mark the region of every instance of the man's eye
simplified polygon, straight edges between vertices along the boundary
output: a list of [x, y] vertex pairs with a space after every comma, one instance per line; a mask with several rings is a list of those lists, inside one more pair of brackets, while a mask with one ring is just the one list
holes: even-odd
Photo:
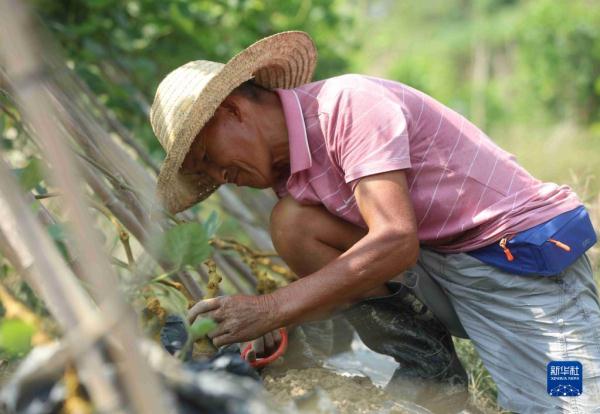
[[204, 163], [208, 163], [209, 162], [209, 158], [207, 153], [205, 153], [202, 159], [202, 160]]

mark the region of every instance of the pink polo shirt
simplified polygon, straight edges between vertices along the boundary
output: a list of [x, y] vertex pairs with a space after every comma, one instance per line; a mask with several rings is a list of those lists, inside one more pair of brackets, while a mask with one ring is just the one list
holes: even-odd
[[506, 235], [527, 229], [582, 204], [569, 187], [538, 181], [517, 163], [514, 156], [499, 148], [483, 132], [461, 115], [427, 95], [401, 83], [361, 75], [344, 75], [312, 83], [290, 90], [276, 90], [282, 103], [288, 130], [290, 149], [290, 175], [273, 188], [280, 197], [288, 193], [301, 204], [321, 204], [334, 215], [360, 226], [367, 227], [354, 200], [353, 189], [362, 177], [394, 170], [403, 170], [406, 175], [418, 226], [418, 236], [421, 244], [442, 252], [468, 251], [492, 243]]

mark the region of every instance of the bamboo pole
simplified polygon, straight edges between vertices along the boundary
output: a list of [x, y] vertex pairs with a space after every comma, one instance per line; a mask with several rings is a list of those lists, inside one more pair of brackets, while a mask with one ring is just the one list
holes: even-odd
[[239, 220], [241, 226], [260, 250], [274, 250], [274, 248], [269, 233], [258, 224], [251, 211], [239, 198], [231, 189], [226, 186], [219, 186], [218, 193], [221, 198], [222, 204], [226, 211]]
[[61, 117], [65, 129], [82, 148], [89, 158], [87, 160], [101, 170], [111, 181], [118, 197], [125, 203], [143, 225], [148, 227], [151, 233], [159, 231], [157, 225], [150, 220], [150, 212], [158, 207], [154, 197], [155, 184], [152, 178], [113, 141], [111, 137], [90, 118], [81, 112], [70, 98], [57, 88], [52, 90], [52, 95], [57, 99]]
[[[66, 126], [69, 132], [95, 162], [101, 164], [103, 174], [109, 179], [119, 198], [133, 213], [142, 227], [146, 227], [148, 215], [140, 205], [139, 195], [154, 194], [155, 178], [147, 171], [139, 167], [99, 125], [97, 119], [89, 119], [89, 113], [99, 113], [105, 124], [109, 124], [119, 137], [156, 173], [159, 168], [142, 146], [137, 143], [127, 130], [98, 100], [81, 79], [60, 61], [55, 59], [51, 62], [53, 70], [60, 73], [59, 83], [60, 88], [53, 91], [55, 98], [65, 108], [63, 113], [70, 121]], [[277, 200], [264, 193], [236, 192], [223, 185], [219, 191], [222, 204], [226, 211], [237, 219], [256, 246], [263, 250], [274, 250], [268, 232], [268, 215], [255, 212], [268, 211]], [[193, 278], [181, 273], [178, 277], [194, 298], [202, 291]], [[132, 185], [127, 185], [132, 177], [142, 177], [144, 191], [131, 192]], [[143, 94], [137, 93], [142, 106], [148, 108], [149, 104]], [[236, 273], [223, 269], [224, 276], [230, 279], [236, 278]], [[124, 80], [128, 80], [125, 74], [114, 68], [117, 72], [112, 71], [111, 76], [117, 74]], [[191, 216], [185, 213], [179, 213], [187, 220], [194, 220]], [[156, 208], [157, 203], [152, 199], [150, 208]], [[124, 216], [122, 212], [112, 211], [117, 216]], [[134, 236], [141, 232], [129, 229]], [[87, 98], [86, 103], [81, 97]], [[149, 225], [155, 224], [150, 220]], [[116, 199], [113, 195], [109, 199]], [[71, 92], [66, 94], [63, 90]], [[122, 169], [134, 171], [127, 172]], [[281, 264], [281, 260], [275, 260]]]
[[226, 255], [222, 255], [223, 259], [231, 268], [236, 270], [245, 281], [250, 285], [253, 292], [256, 292], [258, 282], [248, 267], [242, 262], [240, 258], [232, 255]]
[[[130, 157], [101, 129], [96, 127], [83, 131], [77, 127], [81, 122], [76, 121], [77, 117], [71, 115], [77, 111], [77, 107], [71, 107], [72, 111], [65, 110], [61, 112], [69, 117], [68, 130], [94, 160], [100, 160], [104, 165], [100, 166], [103, 175], [108, 176], [117, 193], [121, 195], [120, 200], [125, 202], [126, 206], [121, 205], [104, 183], [101, 178], [94, 174], [93, 168], [87, 167], [84, 170], [86, 178], [91, 187], [99, 194], [108, 207], [142, 244], [149, 252], [154, 253], [151, 244], [152, 239], [159, 236], [162, 231], [160, 223], [149, 220], [150, 216], [161, 217], [155, 213], [158, 205], [154, 197], [155, 179], [146, 171], [137, 167], [137, 163]], [[194, 300], [202, 299], [202, 290], [196, 281], [186, 271], [178, 272], [175, 276], [184, 286]], [[130, 179], [141, 184], [141, 190], [134, 193], [130, 191], [131, 187], [126, 184]], [[125, 178], [114, 177], [111, 171], [120, 171], [124, 172]], [[145, 203], [139, 203], [137, 195], [146, 194]], [[171, 268], [169, 264], [161, 261], [161, 266], [165, 269]], [[97, 147], [98, 143], [103, 147], [103, 152]], [[71, 102], [64, 98], [58, 102]], [[134, 177], [146, 175], [140, 180]], [[86, 118], [78, 117], [82, 122]]]
[[[124, 204], [121, 198], [115, 197], [113, 188], [128, 188], [127, 184], [120, 178], [113, 175], [109, 168], [99, 165], [99, 160], [104, 159], [103, 155], [97, 151], [93, 142], [84, 142], [84, 148], [87, 148], [91, 158], [83, 156], [80, 165], [88, 184], [100, 199], [126, 228], [135, 236], [150, 253], [154, 253], [149, 243], [150, 237], [145, 227], [140, 223], [139, 214], [135, 214], [130, 210], [133, 206]], [[249, 227], [251, 235], [255, 235], [254, 239], [255, 243], [270, 248], [267, 232], [262, 228], [265, 224], [261, 222], [255, 222], [254, 213], [248, 209], [243, 200], [247, 194], [240, 195], [227, 187], [220, 190], [225, 193], [224, 202], [235, 215]], [[248, 287], [244, 286], [240, 276], [251, 286], [249, 294], [256, 285], [251, 272], [246, 270], [241, 262], [228, 264], [236, 259], [229, 257], [224, 259], [219, 260], [219, 266], [222, 270], [223, 275], [231, 281], [237, 289], [248, 292]], [[184, 285], [193, 300], [200, 300], [203, 295], [202, 290], [196, 281], [187, 272], [183, 271], [174, 276]], [[67, 132], [79, 136], [86, 135], [74, 124], [75, 120], [71, 119], [68, 123]], [[259, 204], [268, 206], [275, 202], [261, 193], [259, 199], [252, 202], [253, 207]], [[160, 265], [165, 269], [171, 268], [168, 263], [164, 262]], [[205, 272], [200, 268], [200, 275], [207, 279]], [[23, 125], [26, 130], [31, 131], [31, 127]], [[112, 187], [107, 184], [103, 176], [107, 178]], [[110, 164], [110, 160], [104, 160], [104, 164]], [[56, 101], [60, 103], [59, 99], [55, 97]], [[76, 142], [82, 138], [76, 138]], [[62, 113], [69, 113], [67, 110]], [[77, 107], [73, 107], [74, 112]]]
[[[162, 232], [161, 224], [167, 226], [166, 222], [158, 223], [147, 219], [152, 214], [144, 210], [148, 205], [143, 206], [137, 199], [137, 195], [144, 192], [132, 192], [133, 187], [126, 183], [124, 177], [118, 177], [113, 162], [100, 151], [95, 143], [99, 140], [105, 140], [109, 153], [121, 151], [114, 148], [118, 146], [110, 138], [106, 140], [105, 133], [91, 140], [89, 135], [94, 133], [93, 129], [82, 130], [76, 123], [85, 121], [83, 117], [71, 115], [81, 109], [76, 106], [70, 106], [68, 110], [62, 108], [61, 114], [69, 118], [63, 124], [65, 133], [74, 137], [74, 142], [78, 142], [87, 152], [89, 156], [82, 155], [83, 160], [88, 162], [81, 162], [80, 167], [88, 184], [120, 222], [137, 238], [147, 251], [154, 254], [151, 242], [154, 237], [159, 237]], [[192, 299], [199, 300], [203, 297], [202, 289], [189, 273], [183, 271], [176, 274], [175, 278], [181, 282], [188, 291]], [[60, 105], [63, 101], [72, 101], [62, 92], [56, 92], [53, 96], [54, 100]], [[120, 165], [127, 164], [136, 164], [132, 158], [121, 158]], [[159, 264], [166, 270], [172, 266], [162, 260]], [[146, 199], [153, 199], [154, 188], [145, 190], [147, 194], [152, 194]], [[145, 172], [147, 176], [146, 183], [154, 183], [154, 178]], [[107, 178], [112, 185], [112, 188], [107, 185], [103, 177]], [[27, 129], [32, 136], [31, 127], [27, 127]], [[144, 279], [137, 282], [143, 283]], [[58, 91], [55, 87], [54, 91]]]
[[100, 102], [97, 97], [89, 88], [86, 83], [82, 81], [79, 77], [74, 75], [68, 68], [64, 69], [72, 75], [71, 78], [88, 98], [93, 105], [99, 112], [109, 128], [110, 128], [118, 135], [122, 142], [133, 149], [138, 157], [157, 175], [159, 171], [159, 167], [157, 163], [150, 155], [146, 149], [139, 142], [120, 122], [112, 111], [111, 111]]
[[[88, 165], [82, 162], [81, 166], [87, 181], [93, 190], [107, 207], [115, 216], [136, 238], [149, 253], [156, 253], [151, 245], [151, 237], [146, 230], [137, 219], [138, 218], [122, 204], [113, 194], [104, 182], [102, 178], [97, 176]], [[189, 273], [185, 271], [180, 271], [175, 276], [184, 286], [193, 300], [198, 300], [202, 298], [203, 294], [202, 290], [198, 284]], [[161, 260], [159, 263], [166, 271], [171, 266]]]
[[[76, 326], [87, 326], [94, 323], [97, 318], [92, 300], [83, 289], [53, 244], [48, 235], [41, 227], [29, 209], [3, 160], [0, 159], [0, 235], [0, 249], [17, 270], [44, 301], [51, 312], [65, 331]], [[121, 404], [120, 392], [116, 385], [105, 375], [107, 371], [103, 367], [101, 354], [97, 348], [92, 348], [88, 354], [78, 360], [94, 403], [99, 410], [108, 412], [117, 409]]]
[[149, 241], [150, 237], [146, 229], [134, 214], [127, 208], [123, 204], [120, 200], [116, 198], [108, 186], [101, 177], [97, 175], [87, 163], [80, 161], [80, 167], [87, 182], [93, 191], [122, 224], [145, 246]]
[[204, 294], [199, 285], [194, 279], [190, 273], [184, 270], [176, 274], [177, 279], [182, 283], [189, 293], [191, 298], [195, 301], [201, 300]]
[[252, 284], [249, 283], [243, 280], [234, 268], [228, 263], [223, 254], [215, 250], [213, 254], [213, 258], [219, 268], [226, 277], [232, 284], [239, 293], [249, 294], [253, 293]]
[[[270, 235], [266, 229], [265, 222], [257, 219], [252, 211], [239, 195], [226, 186], [220, 186], [218, 193], [220, 197], [223, 208], [236, 219], [238, 219], [243, 228], [257, 247], [263, 250], [274, 250], [271, 240]], [[139, 102], [141, 108], [149, 109], [150, 105], [145, 96], [135, 88], [135, 86], [119, 68], [105, 62], [101, 67], [105, 75], [112, 81], [121, 83], [126, 79], [130, 87], [136, 91], [135, 95]], [[274, 204], [272, 200], [262, 200], [259, 202], [263, 205]], [[262, 198], [268, 198], [266, 195]]]
[[[15, 0], [4, 0], [0, 5], [0, 13], [2, 37], [12, 41], [0, 43], [1, 49], [8, 74], [17, 80], [15, 89], [19, 100], [24, 109], [24, 113], [41, 137], [42, 146], [50, 162], [54, 166], [53, 175], [55, 180], [63, 190], [65, 202], [72, 212], [72, 232], [83, 262], [94, 265], [82, 268], [82, 273], [93, 288], [92, 292], [100, 305], [104, 303], [118, 303], [120, 308], [127, 309], [117, 290], [117, 278], [111, 270], [108, 258], [104, 256], [93, 230], [93, 223], [84, 204], [81, 199], [82, 183], [71, 154], [61, 137], [60, 131], [54, 120], [56, 104], [44, 88], [42, 80], [47, 69], [40, 60], [40, 50], [35, 50], [38, 40], [32, 35], [34, 28], [30, 17], [23, 4]], [[128, 353], [123, 356], [120, 375], [130, 403], [135, 412], [144, 413], [161, 413], [168, 412], [166, 399], [155, 375], [149, 368], [138, 351], [138, 343], [137, 328], [132, 314], [124, 313], [119, 324], [114, 328], [114, 337]]]
[[[120, 182], [119, 178], [113, 176], [111, 172], [95, 164], [91, 166], [87, 157], [79, 161], [79, 166], [87, 183], [95, 194], [99, 197], [101, 201], [115, 216], [136, 238], [149, 253], [155, 254], [152, 244], [152, 237], [156, 237], [159, 230], [155, 227], [150, 230], [154, 232], [154, 236], [150, 236], [150, 233], [146, 227], [142, 225], [137, 215], [130, 210], [130, 206], [125, 204], [121, 199], [116, 197], [114, 187], [123, 187], [127, 184]], [[202, 289], [199, 285], [189, 273], [185, 271], [176, 273], [175, 278], [182, 283], [187, 290], [193, 300], [200, 300], [203, 295]], [[159, 264], [165, 270], [171, 268], [171, 264], [160, 259]], [[109, 182], [113, 183], [113, 188], [108, 185], [104, 177], [107, 177]], [[27, 130], [31, 131], [31, 127], [26, 127]], [[145, 280], [139, 280], [142, 284]]]

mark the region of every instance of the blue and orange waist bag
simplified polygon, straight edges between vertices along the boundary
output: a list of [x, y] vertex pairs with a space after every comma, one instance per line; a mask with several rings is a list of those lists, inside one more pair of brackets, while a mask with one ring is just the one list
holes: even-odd
[[485, 263], [496, 267], [507, 272], [522, 275], [533, 275], [550, 276], [559, 274], [596, 243], [597, 238], [589, 216], [583, 205], [573, 210], [561, 214], [550, 220], [522, 232], [503, 237], [500, 241], [467, 253]]

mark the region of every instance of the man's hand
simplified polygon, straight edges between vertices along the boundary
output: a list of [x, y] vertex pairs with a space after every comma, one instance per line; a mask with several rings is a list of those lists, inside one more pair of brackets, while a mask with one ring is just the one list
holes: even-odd
[[278, 319], [278, 312], [269, 294], [257, 296], [249, 295], [234, 295], [232, 296], [225, 296], [199, 301], [188, 312], [188, 319], [191, 324], [199, 316], [209, 317], [215, 321], [218, 325], [216, 329], [208, 335], [216, 347], [236, 342], [251, 341], [276, 329], [283, 325]]

